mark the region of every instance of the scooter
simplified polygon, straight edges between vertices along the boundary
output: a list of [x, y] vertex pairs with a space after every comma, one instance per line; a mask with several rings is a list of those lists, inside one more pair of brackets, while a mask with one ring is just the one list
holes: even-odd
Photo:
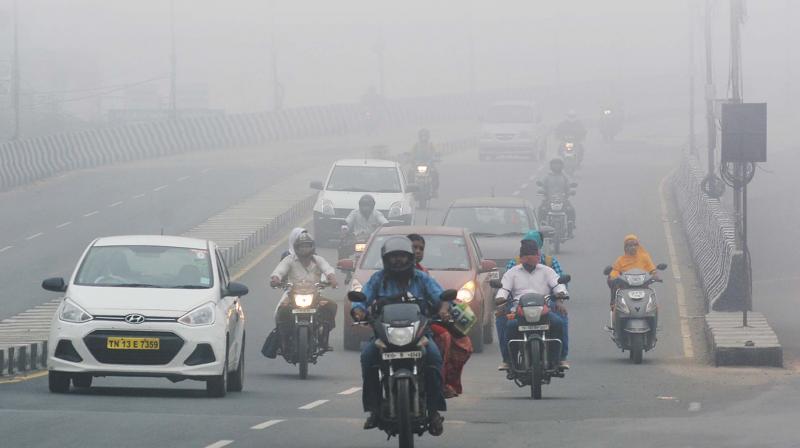
[[[610, 331], [612, 341], [623, 351], [629, 351], [630, 360], [635, 364], [641, 364], [643, 359], [643, 352], [649, 351], [655, 348], [657, 340], [658, 312], [658, 305], [655, 291], [650, 287], [654, 283], [663, 281], [640, 269], [634, 269], [621, 273], [616, 279], [611, 280], [614, 308], [612, 312], [612, 327], [606, 328]], [[603, 270], [605, 276], [610, 275], [613, 269], [609, 266]], [[662, 271], [667, 269], [667, 265], [662, 263], [657, 266], [658, 270]]]

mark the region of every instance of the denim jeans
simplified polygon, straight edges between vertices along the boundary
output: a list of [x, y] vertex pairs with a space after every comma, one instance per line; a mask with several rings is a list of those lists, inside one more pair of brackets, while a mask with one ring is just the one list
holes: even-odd
[[[443, 361], [439, 349], [433, 341], [433, 337], [429, 334], [430, 343], [425, 347], [424, 356], [425, 369], [424, 373], [425, 387], [427, 398], [427, 406], [430, 411], [446, 411], [446, 405], [443, 393], [442, 367]], [[378, 375], [378, 370], [381, 360], [380, 351], [374, 342], [369, 342], [362, 351], [361, 356], [362, 379], [363, 383], [362, 396], [363, 408], [365, 412], [379, 412], [380, 385]]]
[[[550, 359], [556, 359], [565, 360], [568, 353], [567, 320], [564, 316], [554, 312], [549, 312], [547, 319], [550, 325], [550, 329], [547, 337], [562, 340], [561, 353], [558, 352], [558, 346], [555, 344], [549, 344], [549, 355]], [[519, 323], [519, 319], [515, 319], [506, 321], [504, 340], [502, 345], [506, 347], [504, 351], [504, 362], [510, 363], [510, 356], [508, 348], [508, 341], [514, 339], [521, 339], [522, 336], [518, 329]]]

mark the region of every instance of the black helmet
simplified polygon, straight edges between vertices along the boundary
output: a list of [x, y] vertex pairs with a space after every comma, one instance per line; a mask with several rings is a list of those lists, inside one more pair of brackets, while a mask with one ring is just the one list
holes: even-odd
[[[391, 236], [382, 244], [381, 253], [384, 269], [391, 274], [413, 274], [415, 267], [415, 259], [411, 240], [403, 236]], [[388, 255], [402, 253], [407, 255], [407, 261], [400, 265], [393, 265], [388, 262]]]
[[376, 203], [374, 198], [372, 195], [368, 194], [364, 194], [359, 200], [359, 208], [367, 206], [367, 207], [374, 208]]
[[552, 171], [557, 173], [562, 171], [562, 170], [564, 166], [564, 161], [559, 158], [555, 158], [550, 161], [550, 167]]
[[[306, 256], [313, 254], [315, 249], [315, 243], [311, 235], [306, 232], [303, 232], [298, 236], [293, 245], [296, 254]], [[311, 250], [310, 251], [306, 250], [301, 253], [301, 249], [304, 245]]]

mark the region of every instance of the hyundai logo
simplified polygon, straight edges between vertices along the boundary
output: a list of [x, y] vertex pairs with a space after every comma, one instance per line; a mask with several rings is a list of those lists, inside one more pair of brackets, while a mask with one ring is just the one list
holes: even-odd
[[145, 316], [138, 314], [129, 314], [124, 317], [124, 319], [127, 323], [134, 324], [139, 324], [144, 323], [146, 319]]

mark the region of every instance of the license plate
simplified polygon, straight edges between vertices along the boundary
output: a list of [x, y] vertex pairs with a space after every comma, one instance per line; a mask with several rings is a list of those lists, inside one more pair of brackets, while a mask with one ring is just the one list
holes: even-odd
[[417, 359], [422, 357], [422, 351], [413, 351], [411, 352], [385, 352], [381, 355], [383, 360], [406, 359]]
[[292, 309], [292, 313], [295, 314], [313, 314], [317, 312], [317, 310], [313, 308], [309, 309]]
[[106, 347], [110, 350], [159, 350], [160, 346], [160, 338], [141, 338], [119, 337], [108, 337]]
[[644, 298], [646, 294], [645, 291], [639, 290], [629, 291], [629, 297], [633, 298], [634, 299], [640, 299]]
[[549, 328], [549, 324], [540, 324], [542, 325], [521, 326], [519, 326], [519, 331], [539, 331], [548, 330]]

